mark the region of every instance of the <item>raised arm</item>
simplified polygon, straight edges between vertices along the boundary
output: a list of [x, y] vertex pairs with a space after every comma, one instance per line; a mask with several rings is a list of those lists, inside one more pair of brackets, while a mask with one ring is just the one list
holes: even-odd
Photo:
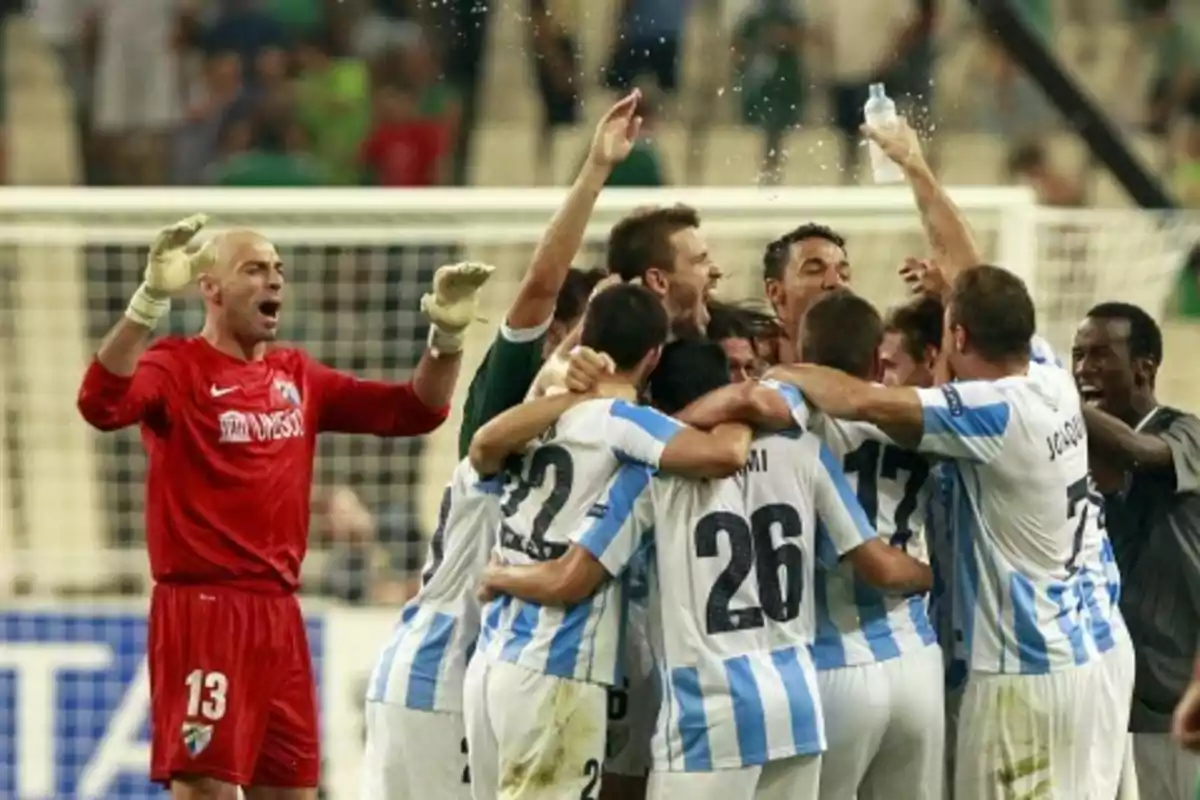
[[556, 559], [531, 565], [510, 565], [494, 563], [486, 570], [480, 583], [484, 598], [497, 594], [507, 594], [544, 605], [566, 606], [578, 603], [591, 596], [605, 581], [622, 573], [639, 550], [651, 525], [652, 509], [648, 490], [651, 472], [644, 464], [624, 464], [609, 485], [602, 515], [575, 534], [566, 554]]
[[551, 220], [536, 249], [531, 266], [523, 278], [506, 320], [511, 329], [528, 329], [544, 324], [553, 313], [558, 294], [563, 285], [572, 262], [579, 250], [598, 197], [614, 166], [629, 154], [640, 130], [641, 120], [635, 113], [641, 92], [635, 90], [612, 106], [597, 126], [588, 156], [562, 205]]
[[905, 120], [901, 120], [893, 129], [883, 130], [863, 126], [863, 133], [877, 144], [905, 172], [916, 201], [926, 235], [946, 279], [946, 287], [952, 285], [956, 275], [967, 268], [983, 263], [981, 252], [962, 213], [936, 178], [922, 152], [917, 134]]
[[151, 362], [143, 359], [157, 324], [170, 310], [172, 298], [193, 284], [198, 274], [211, 264], [213, 251], [210, 246], [191, 253], [186, 248], [208, 220], [204, 214], [195, 214], [160, 230], [151, 246], [142, 282], [131, 299], [123, 316], [106, 335], [84, 377], [77, 399], [77, 405], [86, 422], [101, 430], [113, 430], [162, 415], [164, 390], [169, 374], [160, 361]]

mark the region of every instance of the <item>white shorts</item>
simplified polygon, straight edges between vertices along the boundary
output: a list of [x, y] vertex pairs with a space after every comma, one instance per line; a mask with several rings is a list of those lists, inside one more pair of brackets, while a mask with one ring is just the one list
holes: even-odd
[[606, 686], [547, 676], [513, 664], [491, 661], [477, 654], [468, 667], [464, 685], [464, 715], [468, 744], [473, 796], [475, 800], [556, 800], [563, 798], [598, 798], [604, 757], [608, 693]]
[[645, 800], [805, 800], [816, 797], [821, 776], [821, 755], [809, 756], [796, 756], [770, 761], [760, 766], [705, 772], [679, 772], [651, 771]]
[[910, 800], [942, 800], [944, 779], [944, 731], [945, 721], [942, 653], [934, 644], [887, 661], [818, 672], [817, 679], [824, 714], [827, 745], [821, 764], [820, 797], [824, 800], [903, 798]]
[[1140, 796], [1149, 800], [1193, 800], [1197, 795], [1197, 783], [1200, 778], [1200, 755], [1183, 750], [1168, 734], [1137, 733], [1132, 736], [1133, 752]]
[[[1125, 729], [1117, 727], [1122, 716], [1128, 714], [1131, 693], [1118, 687], [1132, 684], [1132, 665], [1128, 682], [1120, 677], [1127, 657], [1123, 653], [1111, 659], [1101, 658], [1085, 665], [1043, 675], [1005, 675], [972, 673], [963, 696], [958, 727], [954, 795], [960, 800], [1003, 800], [1033, 792], [1041, 786], [1040, 800], [1075, 800], [1116, 797], [1126, 744]], [[1109, 768], [1096, 773], [1096, 764], [1106, 761]]]
[[400, 705], [368, 701], [366, 705], [366, 741], [360, 797], [364, 800], [400, 800], [419, 797], [431, 800], [471, 800], [463, 717], [459, 714], [413, 710]]

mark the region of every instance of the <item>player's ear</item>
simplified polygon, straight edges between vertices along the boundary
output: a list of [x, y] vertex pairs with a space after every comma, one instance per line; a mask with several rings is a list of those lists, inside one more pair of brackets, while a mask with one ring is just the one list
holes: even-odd
[[198, 276], [197, 282], [200, 292], [204, 299], [208, 302], [219, 303], [221, 293], [219, 280], [210, 273], [203, 273]]
[[640, 371], [642, 376], [648, 377], [653, 370], [657, 367], [661, 357], [663, 346], [660, 345], [650, 350], [646, 355], [643, 360]]
[[933, 370], [938, 360], [940, 353], [940, 347], [934, 344], [930, 343], [925, 345], [924, 352], [923, 365], [926, 369]]
[[784, 287], [781, 281], [774, 279], [766, 279], [764, 286], [766, 296], [773, 310], [777, 316], [782, 318], [786, 309]]
[[873, 350], [869, 374], [869, 379], [874, 382], [882, 382], [883, 374], [883, 370], [879, 347], [878, 346]]
[[666, 272], [656, 267], [651, 267], [646, 270], [643, 276], [643, 284], [658, 296], [664, 297], [667, 293], [668, 282]]

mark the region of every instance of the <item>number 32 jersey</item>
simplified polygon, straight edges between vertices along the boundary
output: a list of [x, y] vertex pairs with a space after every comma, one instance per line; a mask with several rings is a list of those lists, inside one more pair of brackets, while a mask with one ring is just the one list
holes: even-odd
[[[649, 638], [659, 672], [663, 701], [651, 746], [656, 770], [702, 772], [751, 766], [794, 755], [819, 753], [825, 749], [824, 726], [809, 650], [813, 622], [811, 592], [814, 560], [820, 555], [835, 559], [873, 536], [836, 463], [820, 455], [820, 441], [808, 434], [761, 436], [753, 443], [750, 462], [740, 475], [722, 480], [699, 481], [667, 476], [644, 479], [642, 492], [608, 504], [607, 525], [647, 540], [650, 556]], [[613, 486], [634, 480], [619, 474]], [[639, 468], [622, 467], [623, 474]]]
[[[619, 400], [588, 400], [568, 410], [538, 442], [525, 452], [516, 468], [507, 471], [501, 506], [502, 521], [495, 552], [506, 563], [523, 565], [560, 558], [593, 518], [604, 517], [603, 495], [622, 462], [657, 468], [664, 447], [683, 425], [658, 411]], [[594, 596], [570, 608], [550, 607], [508, 596], [497, 597], [484, 610], [480, 640], [482, 654], [491, 659], [514, 663], [542, 674], [610, 685], [616, 681], [625, 581], [614, 580], [604, 583]], [[634, 554], [632, 549], [621, 550], [622, 540], [606, 535], [595, 535], [583, 543], [615, 577], [621, 574]]]

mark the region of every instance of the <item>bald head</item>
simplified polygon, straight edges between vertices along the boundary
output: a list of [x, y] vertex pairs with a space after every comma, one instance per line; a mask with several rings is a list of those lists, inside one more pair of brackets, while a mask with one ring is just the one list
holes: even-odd
[[205, 246], [200, 288], [205, 298], [209, 320], [206, 324], [241, 342], [254, 345], [274, 338], [282, 306], [284, 282], [283, 265], [274, 245], [259, 233], [245, 229], [233, 229], [216, 234]]
[[235, 271], [242, 265], [259, 263], [279, 265], [281, 261], [273, 244], [260, 234], [249, 229], [231, 229], [216, 234], [205, 247], [212, 254], [208, 271], [218, 277], [224, 277]]

